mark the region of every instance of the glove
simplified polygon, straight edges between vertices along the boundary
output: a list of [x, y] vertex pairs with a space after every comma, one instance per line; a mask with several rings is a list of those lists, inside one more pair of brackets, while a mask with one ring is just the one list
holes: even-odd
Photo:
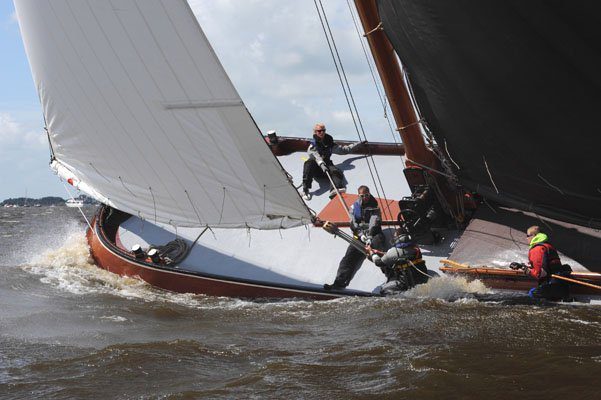
[[328, 172], [328, 168], [325, 162], [324, 161], [320, 161], [318, 165], [319, 165], [322, 170], [322, 171], [327, 172]]
[[364, 234], [362, 234], [360, 238], [361, 241], [367, 245], [371, 245], [371, 237], [368, 236]]
[[525, 269], [525, 265], [522, 263], [513, 262], [508, 266], [513, 270]]

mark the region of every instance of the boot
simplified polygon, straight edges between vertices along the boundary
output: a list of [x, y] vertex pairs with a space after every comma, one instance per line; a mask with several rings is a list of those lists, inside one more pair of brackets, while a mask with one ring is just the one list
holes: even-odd
[[333, 290], [340, 290], [344, 289], [347, 285], [345, 285], [339, 281], [337, 280], [336, 280], [332, 283], [334, 284], [325, 284], [324, 283], [323, 288], [328, 291]]
[[312, 197], [312, 195], [309, 191], [309, 189], [307, 185], [303, 185], [303, 199], [307, 201], [310, 201]]

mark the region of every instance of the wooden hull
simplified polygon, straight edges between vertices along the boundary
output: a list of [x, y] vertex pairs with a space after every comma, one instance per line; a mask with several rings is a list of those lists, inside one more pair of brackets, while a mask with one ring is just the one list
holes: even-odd
[[347, 293], [335, 292], [331, 293], [318, 290], [312, 290], [299, 287], [290, 287], [270, 285], [266, 283], [235, 280], [226, 277], [210, 276], [188, 271], [153, 264], [129, 258], [114, 243], [114, 237], [107, 233], [99, 221], [102, 217], [102, 209], [93, 220], [92, 229], [87, 230], [87, 238], [92, 256], [97, 266], [118, 275], [139, 278], [156, 287], [175, 292], [254, 299], [263, 298], [298, 298], [320, 300], [327, 300], [356, 294], [352, 292]]
[[[532, 288], [537, 286], [537, 281], [533, 278], [524, 274], [523, 271], [517, 271], [509, 269], [492, 268], [484, 267], [454, 267], [444, 266], [439, 268], [444, 273], [455, 276], [461, 276], [471, 280], [477, 279], [481, 281], [489, 288], [498, 289], [522, 291], [526, 292]], [[597, 285], [601, 285], [601, 274], [573, 272], [571, 277], [580, 281]], [[601, 296], [601, 291], [596, 289], [574, 284], [570, 286], [570, 292], [574, 295]]]

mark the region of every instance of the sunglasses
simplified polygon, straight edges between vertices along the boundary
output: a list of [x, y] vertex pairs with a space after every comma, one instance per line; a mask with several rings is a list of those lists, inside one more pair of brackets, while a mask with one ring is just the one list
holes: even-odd
[[324, 129], [320, 129], [318, 130], [314, 130], [314, 132], [317, 132], [315, 133], [320, 132], [326, 132], [326, 130]]
[[527, 234], [526, 237], [533, 237], [536, 235], [532, 234]]
[[368, 193], [364, 194], [359, 194], [359, 197], [364, 198], [369, 198], [370, 194]]

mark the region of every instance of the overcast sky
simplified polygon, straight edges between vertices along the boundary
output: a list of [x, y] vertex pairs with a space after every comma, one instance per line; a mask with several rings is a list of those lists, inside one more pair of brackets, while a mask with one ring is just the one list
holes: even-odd
[[[281, 135], [309, 137], [314, 122], [320, 121], [326, 124], [329, 132], [338, 138], [356, 139], [357, 137], [317, 14], [313, 0], [280, 1], [274, 0], [188, 0], [216, 52], [262, 132], [274, 129]], [[67, 197], [62, 184], [48, 167], [49, 151], [43, 128], [42, 114], [21, 39], [12, 1], [0, 0], [0, 106], [0, 199], [24, 196], [26, 192], [31, 198], [52, 195]], [[372, 141], [393, 141], [392, 135], [388, 127], [346, 0], [325, 0], [324, 4], [368, 138]]]

